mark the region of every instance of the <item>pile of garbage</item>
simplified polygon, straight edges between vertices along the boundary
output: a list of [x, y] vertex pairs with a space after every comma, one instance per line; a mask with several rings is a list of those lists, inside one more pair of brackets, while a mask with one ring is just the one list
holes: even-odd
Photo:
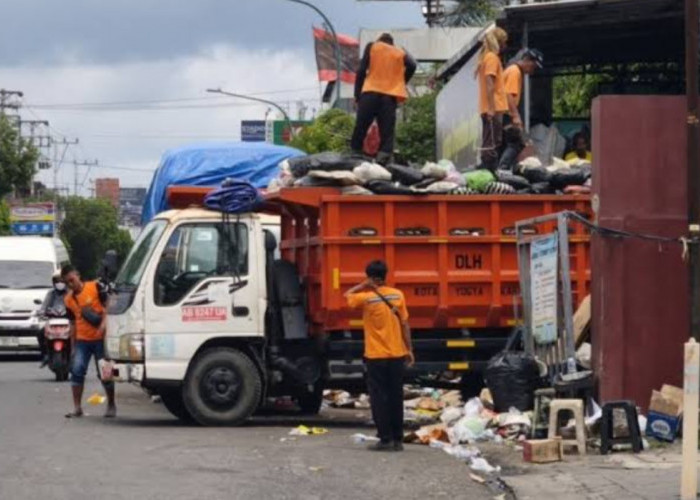
[[451, 161], [444, 159], [437, 162], [427, 162], [421, 167], [390, 164], [383, 166], [363, 156], [327, 152], [284, 160], [280, 165], [280, 173], [269, 183], [268, 192], [276, 192], [282, 188], [305, 187], [339, 187], [344, 194], [366, 195], [377, 194], [410, 195], [433, 194], [471, 195], [482, 194], [578, 194], [590, 192], [591, 165], [587, 163], [573, 165], [554, 157], [551, 165], [546, 166], [536, 157], [527, 158], [510, 170], [499, 170], [494, 173], [489, 170], [471, 168], [461, 173]]

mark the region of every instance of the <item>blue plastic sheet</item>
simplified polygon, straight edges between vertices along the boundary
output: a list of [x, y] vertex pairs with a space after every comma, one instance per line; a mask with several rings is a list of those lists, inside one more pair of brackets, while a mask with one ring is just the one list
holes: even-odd
[[166, 196], [168, 186], [175, 185], [207, 186], [218, 187], [224, 179], [230, 177], [248, 181], [258, 188], [266, 188], [269, 183], [278, 173], [278, 164], [285, 159], [305, 155], [302, 152], [293, 148], [265, 143], [243, 142], [227, 142], [225, 143], [211, 143], [192, 145], [168, 151], [163, 155], [160, 165], [155, 173], [147, 194], [142, 213], [142, 224], [147, 224], [156, 214], [169, 208]]

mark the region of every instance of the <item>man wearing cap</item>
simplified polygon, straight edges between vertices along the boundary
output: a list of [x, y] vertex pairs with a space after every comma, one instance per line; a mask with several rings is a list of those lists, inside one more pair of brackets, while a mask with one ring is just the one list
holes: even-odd
[[510, 169], [515, 163], [519, 154], [525, 146], [523, 138], [523, 122], [520, 115], [519, 109], [522, 93], [524, 75], [533, 75], [537, 68], [541, 69], [543, 64], [543, 54], [537, 49], [524, 48], [519, 51], [514, 60], [504, 71], [503, 76], [508, 107], [508, 111], [504, 118], [504, 142], [506, 146], [499, 162], [499, 169]]
[[390, 163], [393, 152], [397, 105], [408, 97], [406, 85], [416, 71], [416, 63], [407, 52], [394, 46], [393, 36], [384, 32], [378, 40], [367, 45], [357, 74], [355, 85], [355, 98], [357, 105], [357, 115], [355, 128], [351, 140], [351, 147], [354, 152], [362, 154], [365, 137], [370, 126], [376, 119], [379, 130], [380, 142], [377, 161], [381, 163]]

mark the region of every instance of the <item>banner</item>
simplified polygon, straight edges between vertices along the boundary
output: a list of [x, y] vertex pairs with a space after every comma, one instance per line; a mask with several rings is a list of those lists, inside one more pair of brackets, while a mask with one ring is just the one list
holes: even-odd
[[557, 263], [558, 251], [558, 238], [557, 233], [553, 233], [536, 239], [531, 242], [531, 257], [530, 264], [532, 308], [532, 333], [535, 340], [539, 345], [554, 343], [558, 336], [558, 267]]
[[[316, 60], [318, 69], [319, 81], [337, 81], [337, 67], [334, 38], [332, 34], [324, 30], [317, 28], [313, 28], [313, 33], [315, 45]], [[353, 37], [338, 34], [338, 39], [341, 55], [341, 81], [346, 83], [355, 84], [356, 73], [359, 66], [359, 41]]]
[[55, 222], [55, 207], [54, 203], [48, 202], [43, 203], [12, 204], [10, 207], [10, 219], [12, 234], [17, 235], [54, 235], [56, 231]]

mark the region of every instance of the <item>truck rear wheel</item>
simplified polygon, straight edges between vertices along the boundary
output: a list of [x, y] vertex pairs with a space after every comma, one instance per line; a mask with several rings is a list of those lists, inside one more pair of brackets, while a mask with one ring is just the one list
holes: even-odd
[[303, 390], [298, 392], [295, 398], [302, 414], [309, 415], [315, 415], [319, 413], [323, 402], [323, 385], [318, 381], [314, 386], [313, 391]]
[[164, 406], [170, 413], [184, 423], [189, 424], [196, 423], [194, 419], [184, 404], [182, 390], [180, 389], [167, 389], [169, 390], [164, 390], [159, 393]]
[[260, 375], [255, 365], [250, 358], [240, 351], [232, 348], [217, 348], [204, 352], [195, 358], [184, 383], [183, 396], [185, 407], [196, 421], [202, 425], [210, 426], [239, 425], [252, 415], [259, 405], [262, 391], [262, 383]]

